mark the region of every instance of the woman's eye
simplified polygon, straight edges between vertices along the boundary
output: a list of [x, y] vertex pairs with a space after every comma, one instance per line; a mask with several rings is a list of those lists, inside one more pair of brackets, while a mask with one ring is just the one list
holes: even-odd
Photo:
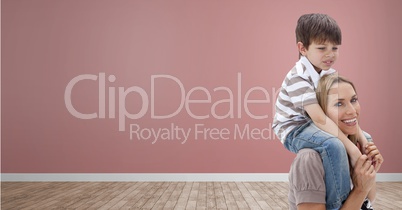
[[334, 105], [338, 107], [342, 106], [342, 102], [339, 102]]
[[352, 104], [353, 103], [358, 101], [358, 99], [356, 98], [352, 98], [354, 99], [351, 99]]

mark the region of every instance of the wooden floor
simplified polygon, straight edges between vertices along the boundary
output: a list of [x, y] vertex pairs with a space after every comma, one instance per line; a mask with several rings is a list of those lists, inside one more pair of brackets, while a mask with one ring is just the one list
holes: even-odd
[[[288, 187], [288, 182], [3, 182], [1, 185], [1, 209], [265, 209], [288, 209], [287, 199]], [[374, 205], [375, 209], [402, 209], [402, 182], [395, 183], [389, 182], [379, 182], [377, 185], [377, 199]]]

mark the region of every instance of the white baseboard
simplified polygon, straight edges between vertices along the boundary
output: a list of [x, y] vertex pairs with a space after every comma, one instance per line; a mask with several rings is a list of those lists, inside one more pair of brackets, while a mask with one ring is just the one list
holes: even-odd
[[[255, 181], [266, 182], [288, 182], [288, 173], [1, 173], [1, 181], [6, 182], [38, 182], [42, 181], [55, 182], [62, 182], [66, 181], [77, 182], [118, 182], [131, 181], [135, 182], [140, 181], [146, 182], [163, 181], [170, 181], [174, 182], [178, 181], [183, 182], [203, 182], [207, 181], [212, 182], [229, 182], [233, 181], [237, 182], [251, 182]], [[384, 182], [402, 182], [402, 173], [379, 173], [377, 176], [377, 181]]]

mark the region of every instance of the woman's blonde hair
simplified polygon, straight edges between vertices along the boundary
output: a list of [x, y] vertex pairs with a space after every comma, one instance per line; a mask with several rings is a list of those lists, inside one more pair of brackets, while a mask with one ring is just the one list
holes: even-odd
[[[334, 84], [342, 83], [346, 83], [351, 85], [355, 92], [357, 93], [356, 89], [353, 83], [349, 80], [344, 77], [341, 76], [336, 73], [332, 74], [331, 74], [323, 76], [320, 80], [318, 84], [318, 86], [316, 90], [316, 94], [318, 102], [325, 114], [327, 114], [328, 99], [328, 95], [331, 88]], [[355, 144], [356, 144], [358, 139], [356, 135], [349, 135], [348, 138]]]

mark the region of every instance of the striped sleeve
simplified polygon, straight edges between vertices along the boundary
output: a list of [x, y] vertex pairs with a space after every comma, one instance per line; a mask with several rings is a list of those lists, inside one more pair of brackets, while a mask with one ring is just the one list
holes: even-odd
[[294, 76], [289, 79], [287, 83], [287, 91], [289, 98], [291, 102], [295, 108], [301, 108], [307, 105], [317, 103], [316, 95], [313, 84], [309, 81], [304, 78], [298, 76]]
[[275, 114], [273, 122], [272, 127], [276, 135], [278, 136], [282, 143], [284, 143], [286, 136], [290, 132], [296, 127], [306, 122], [308, 117], [304, 110], [304, 106], [318, 103], [315, 92], [314, 85], [313, 81], [304, 68], [300, 71], [295, 67], [290, 71], [289, 71], [284, 80], [281, 89], [277, 98], [275, 109]]

